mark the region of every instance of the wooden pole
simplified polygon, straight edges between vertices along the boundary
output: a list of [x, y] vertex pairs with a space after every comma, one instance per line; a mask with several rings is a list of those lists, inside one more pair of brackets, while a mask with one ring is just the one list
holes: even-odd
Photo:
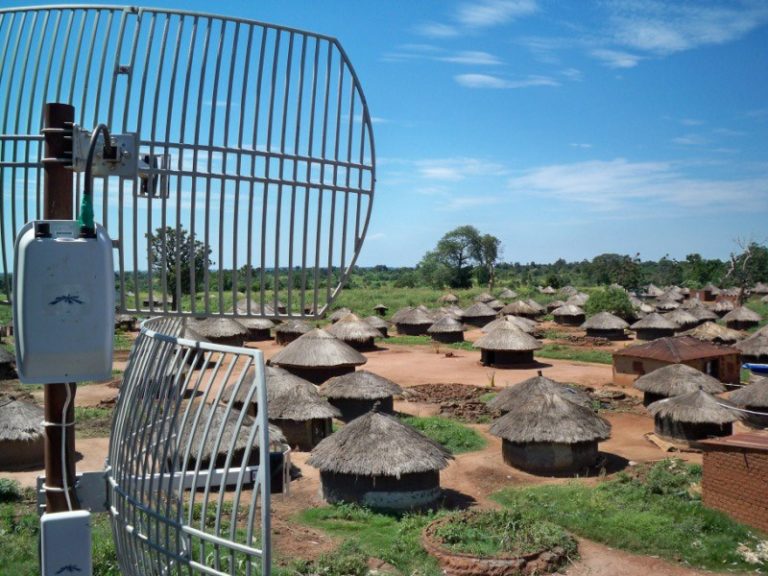
[[[44, 385], [45, 442], [44, 449], [46, 496], [46, 512], [61, 512], [69, 509], [64, 490], [64, 473], [73, 509], [79, 509], [79, 503], [74, 489], [75, 481], [75, 446], [74, 403], [76, 391], [76, 383], [60, 383]], [[44, 109], [44, 165], [43, 180], [44, 202], [44, 219], [73, 220], [73, 175], [61, 160], [66, 159], [71, 162], [72, 141], [63, 130], [72, 130], [75, 112], [74, 107], [68, 104], [48, 103]], [[65, 415], [64, 410], [67, 396], [67, 387], [71, 393], [71, 399]], [[62, 456], [62, 433], [66, 433], [66, 442]], [[62, 421], [66, 423], [66, 428], [61, 426]]]

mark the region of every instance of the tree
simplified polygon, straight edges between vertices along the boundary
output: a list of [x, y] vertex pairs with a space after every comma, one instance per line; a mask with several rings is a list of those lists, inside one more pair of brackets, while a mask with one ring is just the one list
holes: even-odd
[[623, 289], [613, 287], [609, 287], [604, 289], [598, 289], [591, 294], [584, 307], [585, 312], [590, 316], [602, 312], [609, 312], [626, 320], [632, 319], [634, 313], [632, 305], [628, 295]]
[[768, 248], [753, 241], [747, 243], [740, 240], [736, 242], [742, 250], [739, 254], [731, 252], [726, 278], [734, 282], [739, 289], [738, 304], [742, 305], [746, 298], [746, 290], [758, 281], [768, 280]]
[[180, 288], [181, 294], [190, 294], [192, 286], [192, 272], [194, 270], [195, 290], [201, 285], [205, 271], [214, 264], [209, 258], [212, 251], [201, 242], [194, 239], [194, 235], [190, 234], [183, 228], [164, 227], [156, 229], [154, 234], [147, 234], [150, 249], [151, 265], [153, 272], [159, 275], [161, 279], [165, 276], [167, 289], [171, 296], [171, 305], [173, 310], [178, 310], [178, 304], [177, 296]]
[[434, 250], [427, 253], [418, 266], [424, 278], [431, 286], [441, 286], [447, 285], [453, 288], [469, 288], [472, 284], [472, 272], [476, 272], [478, 279], [482, 284], [487, 281], [491, 289], [495, 280], [495, 266], [500, 255], [501, 241], [489, 234], [483, 235], [473, 226], [465, 225], [448, 232], [441, 239]]
[[487, 283], [489, 291], [493, 291], [495, 280], [495, 267], [501, 253], [501, 241], [492, 235], [488, 234], [481, 236], [478, 237], [475, 241], [472, 248], [472, 255], [478, 263], [477, 274], [478, 281], [481, 285]]
[[589, 276], [594, 284], [605, 285], [616, 283], [626, 288], [637, 288], [641, 284], [642, 278], [638, 254], [633, 258], [627, 255], [622, 255], [609, 253], [596, 256], [591, 263]]

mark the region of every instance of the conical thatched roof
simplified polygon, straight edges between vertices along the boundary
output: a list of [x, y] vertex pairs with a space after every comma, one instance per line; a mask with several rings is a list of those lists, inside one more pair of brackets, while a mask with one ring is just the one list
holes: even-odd
[[497, 319], [487, 324], [481, 329], [483, 333], [489, 333], [499, 326], [508, 323], [512, 324], [524, 332], [531, 334], [533, 333], [537, 324], [535, 321], [522, 317], [511, 315], [507, 315]]
[[546, 310], [546, 308], [534, 300], [529, 298], [523, 301], [527, 304], [538, 313], [544, 313]]
[[560, 300], [555, 300], [548, 302], [546, 305], [547, 310], [552, 311], [563, 306], [567, 305], [564, 301]]
[[505, 305], [504, 303], [498, 300], [495, 299], [485, 303], [488, 307], [492, 308], [495, 311], [501, 310]]
[[553, 316], [569, 317], [584, 316], [585, 314], [584, 310], [578, 306], [566, 304], [555, 309], [552, 311]]
[[377, 303], [373, 308], [373, 310], [380, 310], [386, 312], [389, 308], [389, 307], [382, 303]]
[[462, 323], [450, 315], [445, 315], [430, 326], [427, 331], [428, 333], [433, 334], [437, 333], [441, 334], [463, 332], [464, 328]]
[[13, 441], [33, 441], [43, 436], [44, 432], [43, 426], [44, 414], [43, 409], [34, 404], [22, 401], [10, 396], [1, 396], [0, 401], [0, 442]]
[[729, 300], [721, 300], [714, 305], [714, 311], [718, 313], [728, 312], [734, 310], [735, 306], [734, 303]]
[[587, 294], [581, 292], [577, 292], [577, 293], [571, 296], [566, 300], [566, 304], [570, 304], [582, 307], [586, 304], [589, 298]]
[[656, 304], [656, 309], [663, 311], [669, 311], [678, 309], [680, 306], [679, 302], [673, 299], [666, 298], [666, 299], [659, 300]]
[[459, 298], [455, 295], [451, 293], [450, 293], [443, 295], [438, 298], [438, 302], [443, 303], [450, 304], [459, 302]]
[[574, 287], [569, 285], [560, 289], [560, 293], [565, 296], [568, 297], [572, 296], [578, 293], [578, 290]]
[[501, 310], [502, 315], [519, 315], [530, 316], [539, 314], [540, 310], [531, 306], [527, 301], [517, 300], [505, 306]]
[[565, 398], [562, 393], [553, 389], [546, 390], [540, 388], [529, 395], [525, 403], [516, 403], [507, 414], [496, 420], [489, 429], [489, 433], [514, 443], [525, 443], [536, 442], [572, 444], [580, 442], [599, 441], [609, 439], [611, 427], [607, 421], [596, 415], [592, 409], [577, 404]]
[[719, 319], [718, 315], [708, 308], [707, 308], [702, 305], [694, 307], [687, 309], [688, 313], [695, 317], [700, 321], [707, 321], [711, 320], [713, 321]]
[[383, 335], [377, 330], [354, 314], [350, 313], [326, 329], [328, 333], [346, 342], [356, 342], [360, 343], [365, 342], [373, 338], [379, 338]]
[[525, 404], [530, 396], [542, 391], [561, 393], [567, 400], [592, 409], [592, 401], [588, 394], [580, 390], [555, 381], [543, 376], [540, 372], [539, 375], [503, 389], [491, 400], [487, 403], [489, 408], [503, 412], [508, 412], [520, 404]]
[[681, 308], [688, 310], [698, 307], [703, 305], [702, 301], [697, 297], [693, 297], [686, 300], [681, 304]]
[[483, 336], [473, 343], [473, 347], [487, 350], [508, 351], [529, 351], [541, 349], [542, 343], [523, 331], [511, 322], [507, 322], [501, 324], [490, 332]]
[[671, 364], [655, 370], [638, 378], [633, 384], [635, 388], [645, 392], [667, 396], [677, 396], [689, 393], [696, 390], [701, 390], [713, 394], [725, 392], [726, 388], [719, 380], [685, 364]]
[[377, 330], [384, 329], [389, 329], [389, 324], [385, 320], [378, 316], [370, 316], [363, 319], [368, 325]]
[[744, 407], [748, 406], [754, 408], [768, 409], [768, 378], [764, 377], [752, 383], [729, 394], [730, 401], [737, 406]]
[[551, 295], [555, 294], [556, 290], [551, 286], [547, 286], [545, 287], [540, 289], [541, 294]]
[[374, 400], [381, 399], [403, 393], [401, 387], [390, 380], [374, 373], [363, 370], [358, 371], [329, 379], [320, 388], [319, 392], [325, 397], [334, 399], [341, 398]]
[[716, 342], [727, 344], [731, 344], [737, 342], [746, 338], [746, 333], [737, 330], [731, 329], [711, 321], [708, 321], [692, 329], [681, 333], [682, 336], [691, 336], [703, 341]]
[[482, 317], [495, 317], [496, 311], [488, 305], [482, 302], [476, 302], [476, 303], [467, 308], [463, 312], [463, 317], [467, 318]]
[[403, 311], [403, 314], [397, 316], [397, 318], [393, 317], [392, 321], [396, 324], [417, 326], [430, 325], [435, 321], [430, 316], [423, 311], [417, 308]]
[[388, 476], [398, 478], [403, 475], [444, 469], [452, 457], [442, 446], [424, 436], [417, 430], [394, 417], [374, 410], [350, 422], [339, 431], [324, 439], [313, 449], [307, 463], [325, 472], [366, 476]]
[[508, 288], [505, 288], [498, 296], [499, 299], [513, 299], [517, 297], [517, 293], [512, 290]]
[[270, 360], [271, 364], [282, 366], [291, 366], [309, 368], [314, 368], [348, 366], [358, 366], [366, 363], [367, 359], [359, 352], [347, 344], [321, 329], [316, 328], [296, 339], [274, 355]]
[[759, 300], [763, 303], [768, 303], [768, 296], [764, 296]]
[[267, 318], [238, 318], [237, 322], [244, 326], [246, 329], [253, 330], [270, 330], [275, 327], [275, 323], [271, 320]]
[[310, 331], [314, 328], [310, 323], [303, 320], [293, 319], [285, 322], [275, 327], [275, 333], [292, 334], [302, 335]]
[[763, 283], [761, 282], [757, 282], [751, 291], [753, 294], [760, 295], [768, 294], [768, 284]]
[[654, 298], [658, 298], [663, 296], [664, 292], [663, 290], [651, 283], [646, 287], [645, 294], [649, 297]]
[[391, 322], [396, 324], [400, 318], [408, 314], [416, 308], [408, 306], [396, 311], [392, 316], [390, 320]]
[[652, 415], [662, 418], [669, 418], [675, 421], [695, 424], [701, 423], [724, 424], [744, 419], [740, 413], [725, 406], [733, 406], [729, 401], [714, 397], [710, 394], [700, 389], [689, 393], [664, 399], [651, 403], [647, 408]]
[[455, 305], [450, 305], [442, 307], [438, 310], [438, 313], [444, 315], [449, 315], [453, 317], [458, 320], [462, 319], [464, 313], [462, 309]]
[[690, 326], [698, 323], [700, 321], [688, 312], [679, 308], [662, 316], [680, 327]]
[[608, 330], [622, 330], [630, 326], [626, 321], [609, 312], [599, 312], [586, 320], [581, 327], [585, 329]]
[[487, 291], [476, 296], [474, 299], [475, 302], [484, 303], [494, 300], [494, 297], [490, 294]]
[[[274, 316], [275, 312], [273, 307], [269, 302], [271, 301], [266, 297], [263, 311], [260, 303], [252, 299], [250, 301], [250, 313], [256, 315]], [[248, 313], [248, 307], [249, 301], [247, 298], [243, 298], [237, 301], [236, 306], [238, 313], [244, 314]]]
[[246, 337], [248, 333], [247, 328], [239, 322], [231, 318], [223, 317], [211, 317], [203, 319], [191, 319], [187, 320], [187, 326], [197, 333], [212, 341], [224, 338], [241, 337]]
[[643, 329], [658, 329], [675, 330], [678, 326], [661, 315], [657, 313], [652, 313], [631, 325], [630, 329], [634, 330]]
[[740, 293], [742, 291], [738, 288], [734, 287], [730, 287], [721, 291], [721, 295], [733, 297], [737, 297]]
[[756, 357], [761, 356], [768, 356], [768, 326], [765, 326], [747, 338], [735, 344], [734, 347], [740, 351], [743, 356], [752, 356]]
[[718, 295], [720, 293], [720, 289], [716, 286], [710, 282], [710, 283], [706, 284], [702, 289], [702, 291], [707, 292], [709, 292], [714, 295]]
[[734, 309], [723, 317], [723, 321], [730, 322], [736, 321], [741, 322], [759, 322], [762, 320], [762, 316], [750, 309], [744, 306], [741, 306]]
[[335, 323], [353, 312], [348, 308], [344, 307], [334, 311], [328, 318], [331, 322]]
[[283, 370], [271, 368], [267, 370], [266, 377], [268, 401], [268, 417], [272, 420], [285, 420], [304, 421], [314, 419], [335, 418], [341, 415], [340, 411], [329, 403], [318, 391], [316, 386], [310, 382]]

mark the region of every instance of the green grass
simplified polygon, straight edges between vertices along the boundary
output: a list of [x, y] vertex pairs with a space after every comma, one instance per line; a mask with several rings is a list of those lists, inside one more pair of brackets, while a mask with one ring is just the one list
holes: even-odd
[[605, 364], [612, 364], [612, 356], [611, 352], [601, 350], [587, 349], [556, 344], [547, 344], [533, 354], [537, 357], [542, 358], [569, 360]]
[[[345, 504], [305, 510], [297, 517], [298, 521], [327, 533], [342, 540], [347, 549], [358, 549], [366, 556], [380, 559], [396, 567], [401, 573], [416, 576], [437, 576], [442, 573], [435, 560], [426, 553], [420, 543], [421, 533], [425, 526], [436, 517], [430, 513], [420, 514], [392, 515], [374, 512], [368, 509], [353, 505]], [[342, 576], [354, 576], [367, 574], [367, 570], [363, 572], [332, 570], [323, 571], [316, 570], [315, 574], [332, 574]], [[340, 561], [344, 558], [345, 554], [339, 554]]]
[[441, 343], [433, 341], [429, 336], [403, 335], [396, 335], [379, 341], [382, 345], [391, 344], [411, 346], [417, 345], [426, 346], [430, 346], [437, 350], [453, 349], [470, 350], [474, 350], [472, 343], [467, 341], [448, 344]]
[[126, 332], [122, 331], [116, 331], [114, 337], [114, 341], [113, 345], [115, 351], [123, 351], [130, 350], [133, 344], [134, 339], [127, 334]]
[[479, 401], [486, 403], [490, 402], [493, 398], [495, 398], [498, 393], [496, 392], [489, 392], [484, 394], [479, 397]]
[[75, 407], [76, 434], [78, 438], [108, 437], [111, 431], [112, 409], [108, 408], [94, 407]]
[[754, 571], [757, 566], [747, 563], [737, 550], [741, 544], [755, 549], [759, 540], [765, 538], [721, 513], [705, 508], [692, 487], [700, 481], [701, 467], [687, 465], [678, 460], [665, 460], [651, 467], [644, 476], [631, 476], [625, 473], [593, 487], [576, 482], [560, 485], [547, 485], [517, 489], [506, 489], [491, 496], [507, 508], [525, 511], [533, 517], [554, 522], [578, 535], [630, 552], [648, 555], [657, 555], [671, 561], [680, 562], [697, 568], [720, 571]]
[[453, 420], [437, 416], [429, 417], [420, 417], [408, 416], [403, 418], [403, 421], [414, 427], [426, 436], [442, 445], [452, 454], [459, 454], [483, 449], [486, 444], [485, 439], [476, 431]]

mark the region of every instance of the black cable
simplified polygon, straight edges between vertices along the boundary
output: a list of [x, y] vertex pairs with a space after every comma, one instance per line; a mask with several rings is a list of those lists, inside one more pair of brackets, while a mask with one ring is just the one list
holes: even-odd
[[88, 152], [86, 158], [84, 181], [83, 194], [80, 211], [80, 216], [79, 220], [81, 225], [80, 236], [87, 238], [95, 238], [95, 228], [93, 212], [93, 188], [92, 165], [96, 150], [99, 135], [103, 132], [104, 140], [104, 144], [103, 148], [104, 156], [111, 157], [114, 152], [111, 142], [111, 136], [108, 127], [104, 124], [98, 124], [94, 129], [91, 135]]

